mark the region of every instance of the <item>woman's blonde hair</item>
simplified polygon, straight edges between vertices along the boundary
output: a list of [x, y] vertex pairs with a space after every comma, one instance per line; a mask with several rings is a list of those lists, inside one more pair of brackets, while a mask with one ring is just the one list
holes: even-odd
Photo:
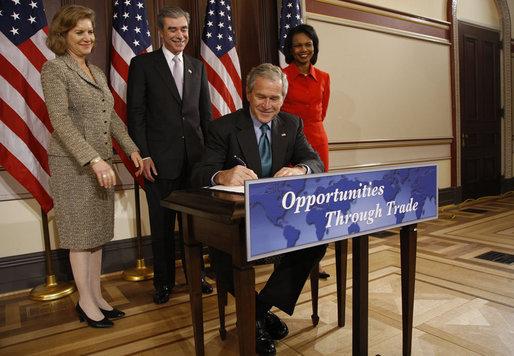
[[48, 48], [57, 55], [61, 55], [65, 54], [68, 48], [66, 41], [66, 33], [77, 25], [78, 21], [84, 19], [88, 19], [91, 21], [94, 29], [95, 23], [95, 14], [92, 9], [79, 5], [65, 5], [55, 15], [52, 20], [46, 42]]

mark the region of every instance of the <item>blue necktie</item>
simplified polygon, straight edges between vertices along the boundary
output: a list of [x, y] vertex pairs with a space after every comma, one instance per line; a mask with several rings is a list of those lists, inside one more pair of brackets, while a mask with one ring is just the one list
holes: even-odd
[[262, 173], [263, 177], [269, 177], [271, 173], [272, 160], [270, 143], [267, 135], [267, 131], [271, 129], [269, 127], [266, 123], [260, 126], [261, 134], [258, 145], [259, 145], [259, 152], [261, 161]]

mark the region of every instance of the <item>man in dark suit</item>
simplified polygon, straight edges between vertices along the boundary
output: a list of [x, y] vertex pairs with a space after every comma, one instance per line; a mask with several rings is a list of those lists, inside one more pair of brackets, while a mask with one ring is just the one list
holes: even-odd
[[[139, 148], [144, 161], [145, 190], [149, 209], [154, 265], [154, 303], [159, 304], [167, 302], [175, 282], [175, 263], [174, 232], [176, 212], [161, 207], [160, 201], [174, 190], [184, 188], [189, 178], [190, 167], [201, 158], [204, 133], [211, 118], [211, 112], [207, 78], [205, 68], [201, 62], [183, 53], [188, 41], [189, 14], [178, 7], [164, 7], [158, 15], [159, 33], [163, 43], [161, 48], [150, 53], [134, 57], [130, 63], [127, 93], [128, 127], [130, 135]], [[207, 293], [212, 292], [211, 286], [203, 281], [202, 290]]]
[[[211, 123], [207, 134], [205, 150], [201, 161], [195, 165], [192, 174], [192, 181], [194, 186], [205, 186], [218, 184], [232, 186], [243, 185], [245, 180], [263, 177], [279, 177], [323, 172], [323, 163], [304, 137], [302, 121], [298, 117], [279, 111], [287, 92], [287, 79], [279, 67], [269, 64], [262, 64], [252, 69], [248, 75], [246, 92], [250, 109], [237, 111]], [[263, 289], [256, 296], [256, 351], [260, 354], [272, 354], [276, 352], [273, 340], [283, 339], [288, 333], [288, 328], [270, 309], [275, 306], [291, 315], [303, 287], [313, 267], [317, 267], [326, 250], [326, 244], [284, 254]], [[217, 275], [224, 288], [233, 294], [234, 286], [230, 255], [212, 248], [211, 255]]]

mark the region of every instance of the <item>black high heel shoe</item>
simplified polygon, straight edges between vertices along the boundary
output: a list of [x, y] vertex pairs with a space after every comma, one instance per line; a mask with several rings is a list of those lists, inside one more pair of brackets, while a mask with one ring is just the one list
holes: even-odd
[[76, 308], [75, 308], [79, 318], [80, 322], [82, 322], [86, 321], [88, 325], [89, 326], [95, 328], [108, 328], [114, 326], [113, 322], [105, 317], [101, 320], [97, 321], [90, 319], [82, 309], [78, 303], [77, 302]]
[[125, 315], [126, 314], [122, 311], [118, 309], [114, 308], [111, 310], [105, 310], [101, 308], [100, 309], [100, 310], [105, 317], [110, 319], [114, 319], [124, 317]]

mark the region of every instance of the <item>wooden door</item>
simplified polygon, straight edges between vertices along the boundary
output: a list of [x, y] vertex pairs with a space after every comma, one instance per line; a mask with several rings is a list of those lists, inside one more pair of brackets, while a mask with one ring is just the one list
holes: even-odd
[[501, 168], [501, 121], [500, 74], [500, 37], [498, 32], [459, 22], [460, 101], [461, 111], [461, 171], [462, 199], [475, 198], [488, 195], [496, 195], [500, 193]]

